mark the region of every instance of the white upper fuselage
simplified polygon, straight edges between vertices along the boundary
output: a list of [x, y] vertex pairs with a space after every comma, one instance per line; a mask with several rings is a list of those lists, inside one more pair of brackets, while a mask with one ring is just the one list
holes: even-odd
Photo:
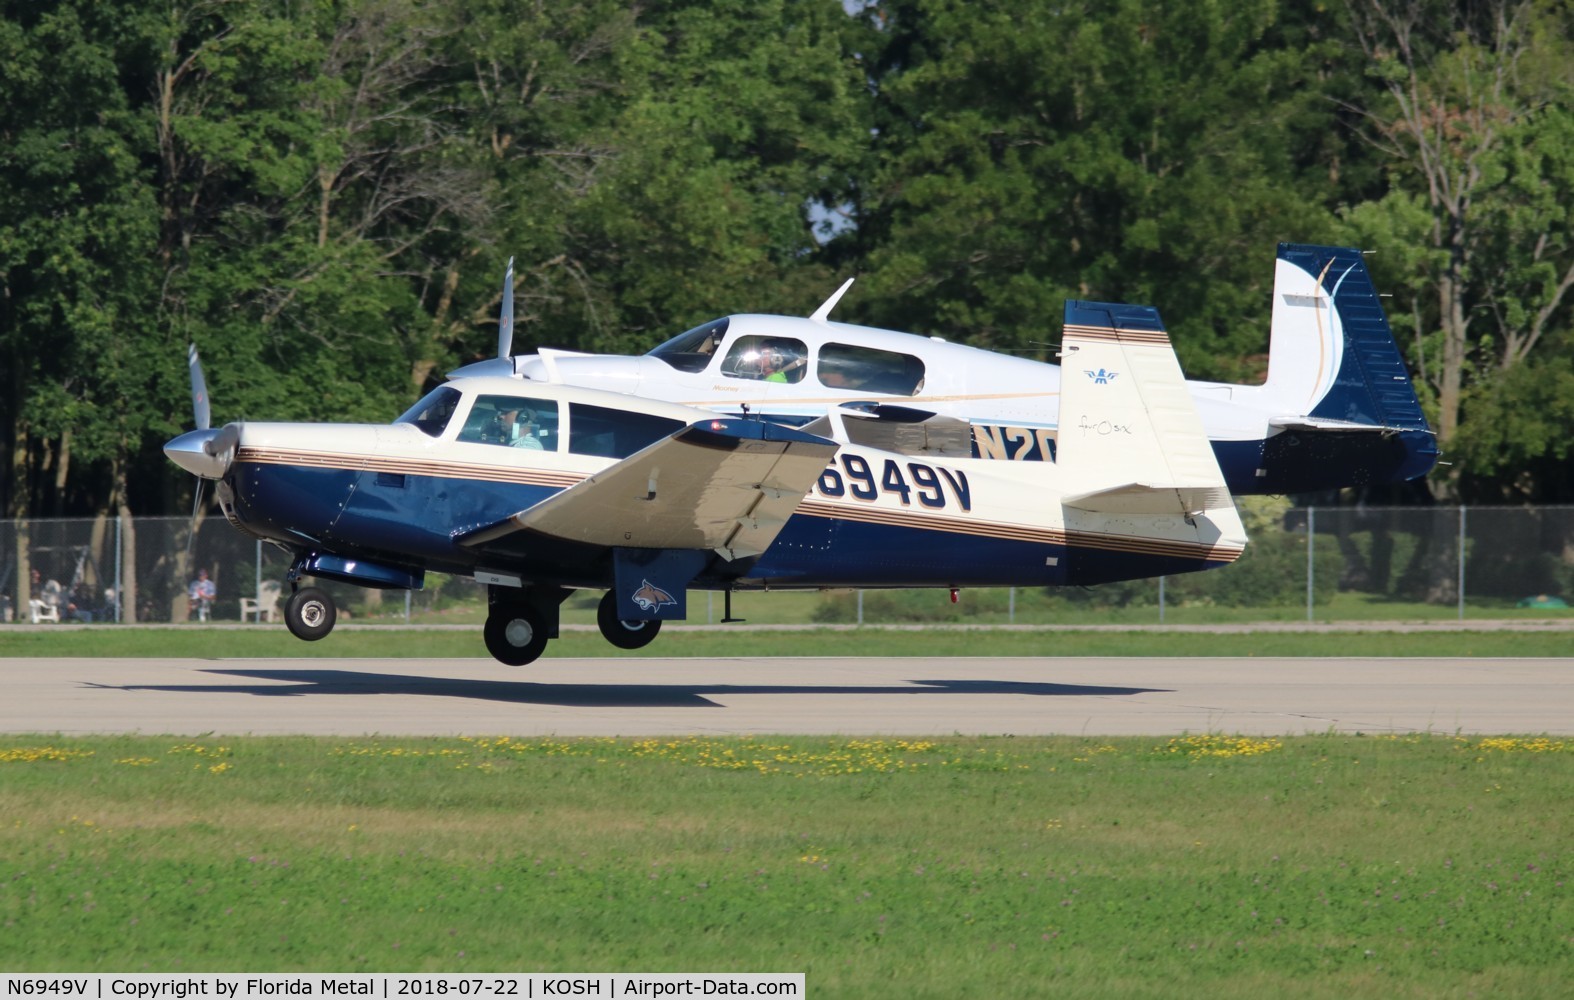
[[[720, 340], [707, 355], [666, 351], [671, 341], [642, 356], [582, 355], [548, 349], [513, 360], [514, 369], [529, 379], [583, 385], [732, 413], [748, 410], [779, 416], [816, 417], [836, 404], [864, 401], [903, 405], [980, 424], [1053, 429], [1059, 425], [1061, 366], [921, 336], [847, 324], [783, 316], [745, 314], [728, 317]], [[1209, 437], [1215, 440], [1259, 440], [1274, 433], [1267, 421], [1282, 410], [1261, 397], [1261, 387], [1187, 381]], [[757, 344], [801, 345], [801, 363], [786, 382], [769, 380], [745, 360]], [[866, 388], [844, 375], [864, 359], [902, 369], [884, 384]]]

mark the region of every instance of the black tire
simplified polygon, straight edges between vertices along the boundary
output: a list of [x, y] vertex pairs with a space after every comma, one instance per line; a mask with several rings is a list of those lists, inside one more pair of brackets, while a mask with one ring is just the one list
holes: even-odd
[[598, 627], [605, 638], [616, 647], [628, 650], [643, 648], [655, 639], [662, 625], [661, 620], [636, 620], [628, 621], [617, 618], [615, 595], [609, 590], [598, 604], [597, 619]]
[[484, 641], [489, 652], [499, 661], [509, 666], [522, 666], [534, 661], [544, 653], [549, 639], [543, 618], [537, 610], [526, 604], [512, 605], [493, 605], [483, 629]]
[[312, 641], [320, 640], [331, 632], [336, 622], [336, 608], [330, 596], [318, 587], [306, 587], [291, 594], [284, 607], [285, 622], [290, 632], [301, 640]]

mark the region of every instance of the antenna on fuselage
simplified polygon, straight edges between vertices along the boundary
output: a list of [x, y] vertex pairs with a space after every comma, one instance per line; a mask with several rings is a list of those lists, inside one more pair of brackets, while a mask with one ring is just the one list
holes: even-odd
[[810, 315], [810, 320], [822, 323], [826, 322], [831, 311], [854, 282], [856, 278], [848, 278], [833, 295], [828, 298], [821, 306]]
[[513, 285], [514, 258], [510, 257], [505, 275], [499, 321], [498, 342], [498, 358], [507, 360], [510, 356], [514, 329]]

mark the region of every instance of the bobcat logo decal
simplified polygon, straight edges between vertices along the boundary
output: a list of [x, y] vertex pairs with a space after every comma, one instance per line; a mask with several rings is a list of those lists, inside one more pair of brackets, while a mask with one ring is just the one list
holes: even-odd
[[653, 585], [647, 580], [642, 580], [642, 584], [632, 595], [631, 599], [645, 612], [653, 612], [666, 605], [676, 605], [677, 601], [667, 592]]

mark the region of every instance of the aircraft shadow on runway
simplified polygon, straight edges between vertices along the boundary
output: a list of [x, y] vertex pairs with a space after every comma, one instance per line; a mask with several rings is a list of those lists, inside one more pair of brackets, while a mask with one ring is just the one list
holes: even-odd
[[988, 680], [914, 680], [911, 685], [847, 686], [836, 685], [702, 684], [571, 684], [444, 678], [334, 670], [211, 670], [206, 673], [270, 681], [266, 684], [164, 685], [91, 685], [119, 690], [269, 696], [338, 695], [417, 695], [571, 707], [722, 707], [708, 696], [763, 694], [770, 695], [870, 695], [1003, 694], [1055, 697], [1082, 696], [1123, 696], [1161, 692], [1165, 689]]

